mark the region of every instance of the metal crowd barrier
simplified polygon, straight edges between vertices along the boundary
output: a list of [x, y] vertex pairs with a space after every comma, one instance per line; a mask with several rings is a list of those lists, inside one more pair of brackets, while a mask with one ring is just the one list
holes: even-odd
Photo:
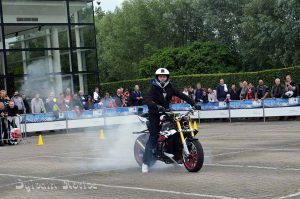
[[[30, 114], [22, 115], [19, 119], [19, 126], [25, 138], [27, 132], [33, 132], [55, 130], [65, 130], [67, 134], [70, 129], [103, 126], [137, 123], [139, 122], [136, 116], [138, 113], [147, 112], [148, 110], [147, 106], [142, 106], [138, 107], [112, 108], [99, 109], [81, 112], [80, 114], [73, 111], [60, 113]], [[259, 118], [263, 118], [265, 123], [267, 117], [288, 116], [300, 116], [300, 98], [291, 98], [289, 99], [269, 99], [257, 101], [252, 100], [248, 100], [225, 102], [214, 102], [205, 104], [201, 104], [202, 110], [200, 111], [196, 111], [192, 117], [200, 122], [203, 119], [228, 119], [231, 123], [233, 118], [249, 118], [254, 117]], [[173, 111], [187, 111], [191, 107], [187, 104], [172, 104], [171, 107]]]

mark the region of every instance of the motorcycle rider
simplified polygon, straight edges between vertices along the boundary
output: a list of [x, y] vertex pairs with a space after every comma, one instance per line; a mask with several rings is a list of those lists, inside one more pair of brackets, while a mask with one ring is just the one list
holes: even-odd
[[[169, 108], [169, 105], [171, 101], [173, 96], [176, 96], [190, 104], [190, 105], [195, 106], [194, 100], [182, 93], [176, 90], [170, 82], [170, 75], [169, 71], [165, 68], [159, 68], [155, 73], [155, 78], [151, 82], [151, 87], [145, 100], [145, 104], [148, 106], [149, 112], [148, 110], [149, 116], [149, 123], [150, 121], [149, 130], [150, 134], [149, 139], [145, 147], [145, 151], [143, 157], [142, 173], [147, 173], [149, 170], [149, 166], [152, 159], [152, 155], [157, 143], [158, 135], [160, 128], [159, 121], [160, 123], [160, 117], [159, 112], [162, 112]], [[175, 155], [174, 160], [181, 158]], [[176, 155], [180, 157], [180, 154]]]

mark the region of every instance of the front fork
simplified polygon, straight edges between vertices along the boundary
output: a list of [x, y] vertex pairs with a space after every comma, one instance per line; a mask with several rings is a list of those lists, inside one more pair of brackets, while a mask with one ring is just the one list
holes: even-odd
[[182, 130], [181, 125], [178, 118], [175, 119], [179, 133], [181, 140], [181, 141], [183, 145], [184, 154], [187, 156], [190, 154], [187, 146], [186, 141], [183, 134]]

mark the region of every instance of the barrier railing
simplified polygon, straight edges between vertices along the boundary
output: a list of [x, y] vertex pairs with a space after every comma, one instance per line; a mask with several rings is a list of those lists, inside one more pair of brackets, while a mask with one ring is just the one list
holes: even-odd
[[[148, 110], [147, 106], [142, 106], [138, 107], [112, 108], [99, 109], [80, 112], [71, 111], [60, 113], [30, 114], [20, 116], [20, 125], [25, 125], [22, 129], [26, 132], [53, 130], [65, 129], [67, 133], [69, 129], [76, 128], [81, 128], [119, 124], [125, 124], [138, 122], [136, 116], [138, 113], [147, 112]], [[212, 119], [223, 118], [227, 119], [231, 122], [233, 118], [256, 117], [266, 118], [268, 117], [283, 116], [300, 116], [300, 98], [290, 98], [288, 99], [280, 99], [250, 100], [223, 102], [212, 102], [204, 104], [201, 104], [202, 110], [200, 111], [196, 111], [192, 118], [201, 121], [201, 119]], [[187, 111], [191, 106], [187, 104], [172, 104], [170, 108], [174, 111]]]

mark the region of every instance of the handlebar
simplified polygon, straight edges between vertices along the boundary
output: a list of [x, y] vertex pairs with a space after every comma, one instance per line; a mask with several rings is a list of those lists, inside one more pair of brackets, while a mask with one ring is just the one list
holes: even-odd
[[[175, 114], [174, 112], [169, 109], [164, 110], [166, 111], [160, 112], [158, 113], [161, 114], [166, 114], [170, 115]], [[188, 116], [196, 110], [194, 108], [190, 108], [186, 114], [184, 114], [184, 116]]]

